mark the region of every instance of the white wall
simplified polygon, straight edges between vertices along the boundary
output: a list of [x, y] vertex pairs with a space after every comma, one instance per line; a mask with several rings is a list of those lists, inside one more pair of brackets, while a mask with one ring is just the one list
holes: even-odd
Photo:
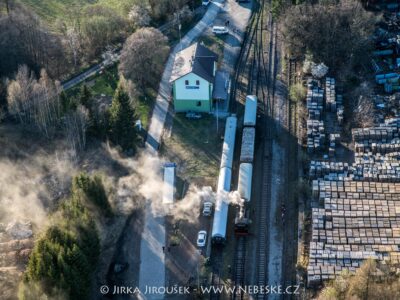
[[[176, 87], [175, 93], [176, 99], [193, 100], [206, 100], [210, 99], [209, 90], [209, 82], [200, 77], [193, 73], [190, 73], [180, 78], [175, 81], [175, 89]], [[186, 88], [189, 87], [196, 87], [196, 80], [200, 80], [200, 85], [195, 89]], [[185, 84], [185, 80], [189, 80], [189, 85], [187, 86]]]

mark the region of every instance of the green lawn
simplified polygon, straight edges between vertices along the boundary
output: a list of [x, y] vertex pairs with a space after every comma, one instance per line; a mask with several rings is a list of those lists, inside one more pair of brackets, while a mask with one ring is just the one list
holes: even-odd
[[[117, 67], [117, 65], [106, 70], [101, 74], [99, 74], [88, 79], [84, 82], [72, 88], [67, 91], [67, 95], [71, 97], [77, 97], [82, 87], [85, 83], [90, 89], [94, 96], [103, 94], [107, 96], [113, 97], [116, 87], [117, 89], [119, 77]], [[149, 124], [149, 121], [155, 98], [156, 98], [157, 94], [155, 90], [151, 89], [152, 90], [147, 90], [147, 94], [146, 98], [142, 97], [138, 99], [138, 100], [135, 104], [136, 113], [142, 122], [142, 126], [146, 129]]]
[[217, 133], [216, 126], [216, 120], [213, 116], [207, 115], [203, 115], [202, 119], [198, 120], [191, 120], [186, 118], [184, 114], [176, 114], [173, 121], [171, 136], [164, 136], [162, 152], [168, 159], [177, 163], [183, 175], [184, 179], [198, 184], [215, 186], [219, 171], [219, 167], [222, 145], [222, 141], [221, 137], [224, 131], [224, 121], [219, 120], [219, 133]]
[[199, 42], [203, 42], [205, 46], [214, 52], [218, 55], [218, 62], [221, 63], [223, 58], [224, 46], [226, 36], [222, 35], [217, 35], [211, 34], [213, 35], [203, 35], [199, 38]]
[[71, 16], [77, 11], [80, 11], [86, 7], [92, 5], [100, 4], [109, 7], [113, 9], [120, 14], [125, 17], [129, 9], [137, 0], [19, 0], [23, 3], [29, 7], [47, 22], [52, 23], [58, 18], [63, 19], [67, 19]]

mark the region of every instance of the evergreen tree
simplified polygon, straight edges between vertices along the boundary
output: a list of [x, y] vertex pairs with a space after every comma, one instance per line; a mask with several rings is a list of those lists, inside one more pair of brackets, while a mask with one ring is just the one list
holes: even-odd
[[60, 94], [60, 101], [63, 113], [66, 113], [70, 108], [70, 102], [68, 97], [65, 92], [66, 91], [62, 91]]
[[135, 112], [130, 102], [128, 94], [120, 87], [116, 90], [110, 110], [110, 139], [116, 144], [121, 146], [123, 150], [134, 149], [136, 142], [138, 138], [137, 132], [135, 128]]
[[84, 106], [91, 112], [93, 100], [92, 98], [92, 94], [88, 87], [84, 84], [81, 89], [80, 96], [80, 103]]

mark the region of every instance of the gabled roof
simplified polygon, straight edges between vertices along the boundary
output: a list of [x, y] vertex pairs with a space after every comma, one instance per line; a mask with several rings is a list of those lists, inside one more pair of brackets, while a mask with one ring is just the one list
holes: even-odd
[[181, 77], [190, 73], [194, 73], [199, 76], [210, 82], [214, 82], [214, 62], [216, 62], [218, 58], [217, 54], [216, 54], [201, 44], [199, 43], [195, 43], [179, 52], [176, 54], [171, 77], [170, 81], [172, 82], [176, 80]]

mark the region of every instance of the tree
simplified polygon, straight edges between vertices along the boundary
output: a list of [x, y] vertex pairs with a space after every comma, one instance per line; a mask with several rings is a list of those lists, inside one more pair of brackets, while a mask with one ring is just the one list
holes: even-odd
[[23, 281], [19, 291], [19, 298], [24, 300], [47, 299], [90, 299], [90, 286], [97, 263], [100, 251], [100, 243], [98, 233], [92, 216], [86, 206], [85, 193], [79, 185], [73, 184], [71, 192], [71, 197], [62, 203], [57, 216], [62, 218], [53, 220], [52, 224], [40, 238], [36, 243], [30, 257]]
[[65, 91], [62, 91], [60, 94], [60, 102], [63, 113], [66, 113], [70, 108], [70, 100], [66, 94]]
[[128, 94], [119, 86], [116, 91], [112, 101], [109, 114], [110, 114], [110, 139], [116, 144], [121, 146], [123, 150], [134, 149], [138, 138], [136, 129], [135, 128], [135, 112], [130, 102]]
[[92, 107], [93, 102], [92, 95], [91, 91], [89, 89], [86, 84], [84, 84], [81, 89], [80, 94], [80, 103], [84, 106], [90, 111], [90, 110]]
[[82, 19], [82, 33], [85, 43], [85, 50], [89, 53], [89, 57], [100, 53], [106, 46], [110, 45], [114, 42], [119, 41], [125, 34], [127, 26], [127, 22], [114, 11], [110, 8], [98, 5], [88, 7], [85, 11], [85, 18]]
[[346, 271], [339, 275], [324, 288], [321, 292], [318, 299], [323, 300], [334, 300], [338, 299], [343, 300], [347, 299], [362, 300], [399, 299], [400, 295], [400, 280], [399, 276], [395, 271], [395, 267], [390, 265], [390, 263], [382, 264], [372, 259], [368, 259], [359, 267], [355, 273], [350, 273]]
[[26, 125], [33, 124], [47, 137], [51, 135], [59, 124], [62, 112], [62, 108], [60, 102], [61, 85], [58, 81], [54, 81], [48, 76], [47, 72], [42, 68], [39, 80], [36, 79], [33, 73], [29, 71], [28, 67], [24, 65], [19, 67], [15, 80], [10, 81], [7, 90], [7, 94], [8, 106], [10, 114], [18, 118], [21, 123]]
[[298, 102], [305, 99], [306, 95], [307, 92], [305, 87], [300, 83], [296, 83], [296, 84], [290, 86], [289, 93], [291, 101], [292, 100], [296, 102]]
[[121, 54], [120, 61], [119, 70], [126, 78], [131, 80], [136, 85], [144, 92], [146, 87], [153, 86], [157, 83], [163, 69], [163, 65], [169, 53], [168, 39], [158, 30], [154, 28], [141, 28], [131, 35], [124, 44]]
[[48, 29], [32, 11], [28, 9], [18, 1], [9, 1], [9, 14], [0, 14], [0, 76], [8, 76], [17, 70], [20, 64], [25, 64], [38, 73], [41, 68], [45, 68], [51, 76], [57, 77], [64, 73], [68, 66], [65, 62], [64, 48], [58, 35]]
[[97, 175], [95, 175], [92, 177], [85, 173], [82, 173], [74, 178], [73, 182], [74, 190], [79, 191], [83, 191], [85, 199], [99, 207], [105, 215], [109, 217], [113, 216], [111, 207], [108, 200], [107, 194], [104, 187], [101, 177]]
[[68, 113], [65, 117], [64, 124], [65, 131], [69, 144], [74, 152], [75, 154], [83, 150], [86, 146], [86, 135], [88, 127], [89, 119], [89, 113], [88, 109], [81, 105], [78, 105], [76, 111], [72, 111]]
[[147, 7], [141, 3], [142, 4], [137, 4], [132, 6], [131, 10], [129, 12], [128, 17], [134, 27], [144, 27], [149, 25], [151, 20], [151, 18], [149, 14], [149, 11]]
[[365, 11], [361, 5], [355, 1], [347, 0], [343, 0], [338, 3], [332, 4], [303, 4], [289, 8], [285, 13], [282, 33], [286, 44], [291, 54], [297, 56], [304, 57], [306, 53], [310, 53], [313, 57], [316, 63], [324, 62], [331, 69], [340, 73], [340, 69], [348, 66], [352, 67], [368, 61], [368, 50], [372, 47], [370, 38], [373, 32], [376, 20], [371, 13]]

